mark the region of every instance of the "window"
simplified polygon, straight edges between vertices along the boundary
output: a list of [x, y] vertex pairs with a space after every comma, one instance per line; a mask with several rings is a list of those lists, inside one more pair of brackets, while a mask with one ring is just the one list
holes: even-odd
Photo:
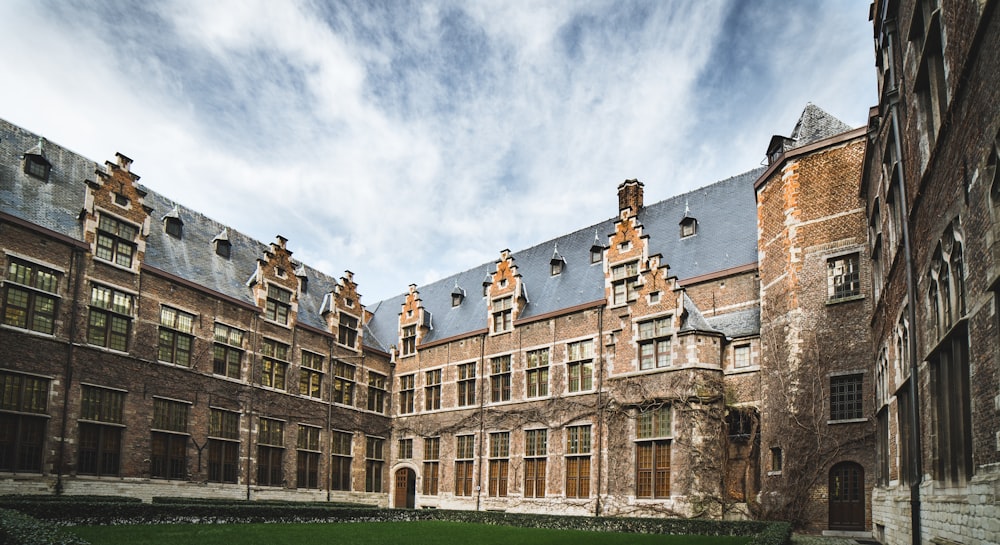
[[214, 327], [213, 366], [213, 372], [218, 375], [239, 379], [241, 375], [241, 365], [243, 354], [243, 331], [217, 322]]
[[547, 429], [525, 430], [525, 449], [524, 460], [525, 468], [524, 472], [525, 478], [524, 497], [545, 497], [546, 489]]
[[775, 472], [781, 473], [783, 465], [783, 458], [782, 451], [781, 447], [771, 447], [770, 451], [771, 453], [771, 467], [770, 471]]
[[365, 492], [383, 492], [383, 469], [384, 459], [383, 454], [384, 440], [380, 438], [366, 436], [366, 470], [365, 474], [366, 484]]
[[332, 446], [331, 483], [332, 490], [351, 491], [352, 433], [338, 431], [333, 431]]
[[922, 0], [915, 9], [909, 38], [920, 57], [920, 63], [914, 85], [923, 136], [926, 141], [928, 153], [932, 149], [947, 110], [947, 84], [944, 63], [944, 47], [939, 0]]
[[513, 312], [512, 310], [513, 300], [512, 296], [493, 301], [493, 333], [509, 332], [512, 328], [512, 320]]
[[310, 426], [300, 425], [297, 440], [297, 488], [315, 489], [319, 488], [318, 471], [320, 456], [320, 428]]
[[261, 417], [259, 421], [257, 459], [257, 486], [282, 486], [284, 482], [283, 477], [282, 462], [284, 450], [284, 422]]
[[657, 304], [661, 302], [661, 292], [657, 291], [656, 291], [649, 293], [649, 304]]
[[935, 432], [934, 443], [934, 479], [947, 486], [964, 486], [972, 476], [974, 469], [972, 454], [971, 402], [969, 348], [969, 336], [964, 321], [954, 328], [929, 358], [931, 377], [932, 421]]
[[640, 370], [669, 367], [671, 362], [670, 343], [671, 317], [663, 317], [639, 323], [639, 336]]
[[508, 401], [511, 399], [511, 360], [509, 355], [490, 359], [491, 369], [491, 401], [495, 403], [497, 402]]
[[671, 406], [661, 406], [641, 413], [637, 416], [636, 439], [636, 498], [665, 498], [670, 496], [670, 451], [672, 432]]
[[612, 305], [622, 305], [628, 302], [636, 300], [638, 289], [638, 262], [632, 262], [612, 267]]
[[51, 168], [51, 165], [43, 156], [35, 154], [26, 154], [24, 157], [24, 172], [33, 177], [38, 178], [44, 181], [48, 181]]
[[273, 285], [267, 285], [267, 297], [265, 307], [265, 319], [284, 325], [287, 325], [289, 313], [291, 308], [291, 292], [277, 287]]
[[590, 251], [590, 260], [592, 264], [599, 263], [603, 260], [603, 247], [597, 246], [593, 246]]
[[876, 472], [876, 481], [879, 486], [888, 486], [890, 481], [889, 420], [889, 410], [888, 406], [881, 407], [876, 416], [876, 462], [875, 466]]
[[556, 276], [561, 274], [563, 270], [565, 265], [565, 261], [561, 259], [552, 259], [550, 265], [550, 276]]
[[240, 431], [239, 426], [240, 416], [238, 412], [212, 408], [210, 414], [208, 441], [208, 480], [211, 482], [238, 483], [240, 441]]
[[213, 242], [215, 243], [214, 248], [216, 255], [228, 259], [231, 257], [231, 250], [232, 246], [230, 241], [221, 239], [217, 239]]
[[566, 483], [565, 490], [567, 498], [587, 498], [590, 494], [590, 479], [591, 425], [566, 427], [567, 440], [566, 457]]
[[135, 240], [138, 234], [138, 227], [101, 213], [97, 229], [97, 242], [95, 254], [98, 258], [131, 269], [135, 250]]
[[54, 332], [59, 275], [53, 270], [10, 257], [4, 288], [3, 324], [49, 334]]
[[321, 398], [323, 371], [323, 356], [303, 350], [301, 354], [301, 363], [299, 387], [299, 391], [300, 395], [316, 398]]
[[728, 432], [728, 439], [730, 442], [743, 443], [749, 442], [755, 430], [755, 424], [757, 420], [757, 412], [754, 408], [740, 407], [733, 407], [728, 410], [725, 418]]
[[860, 295], [860, 281], [858, 263], [859, 259], [858, 254], [852, 254], [827, 260], [828, 278], [828, 298], [832, 301], [854, 297]]
[[166, 217], [164, 220], [164, 227], [167, 235], [181, 240], [183, 232], [183, 222], [178, 217]]
[[47, 417], [34, 415], [46, 415], [49, 389], [49, 380], [44, 378], [0, 371], [0, 471], [17, 472], [41, 472], [42, 468], [43, 450]]
[[424, 438], [423, 488], [423, 495], [437, 495], [438, 491], [440, 474], [440, 437]]
[[830, 419], [834, 421], [841, 420], [859, 419], [863, 417], [863, 393], [862, 389], [863, 375], [859, 374], [835, 376], [830, 378]]
[[123, 423], [123, 412], [125, 392], [92, 386], [82, 385], [77, 474], [104, 476], [119, 476]]
[[158, 360], [188, 367], [191, 365], [191, 355], [193, 343], [193, 331], [194, 315], [166, 306], [161, 306], [158, 348]]
[[746, 368], [751, 366], [751, 357], [750, 344], [745, 345], [734, 346], [734, 368]]
[[413, 442], [412, 438], [403, 438], [398, 440], [398, 459], [413, 459]]
[[963, 317], [966, 307], [965, 278], [962, 240], [958, 236], [954, 225], [956, 221], [946, 229], [935, 250], [928, 274], [928, 282], [929, 286], [928, 301], [937, 338], [941, 338]]
[[384, 375], [369, 371], [367, 409], [380, 413], [384, 413], [385, 409], [386, 385], [386, 376]]
[[104, 286], [94, 285], [92, 289], [88, 320], [88, 340], [90, 344], [104, 347], [120, 351], [127, 351], [128, 342], [134, 309], [134, 296], [118, 290]]
[[337, 360], [333, 365], [333, 402], [348, 405], [353, 405], [353, 398], [355, 382], [355, 366]]
[[[908, 485], [917, 481], [915, 462], [916, 456], [913, 447], [912, 441], [913, 433], [912, 422], [914, 406], [911, 400], [908, 381], [896, 391], [897, 407], [897, 424], [899, 432], [897, 436], [899, 457], [899, 475], [901, 483]], [[915, 380], [911, 376], [908, 380]]]
[[285, 391], [286, 385], [287, 364], [289, 345], [270, 339], [264, 339], [262, 346], [262, 362], [261, 385]]
[[425, 403], [425, 410], [436, 410], [441, 408], [441, 393], [442, 371], [439, 369], [425, 372], [425, 387], [424, 391]]
[[680, 222], [681, 237], [683, 238], [692, 236], [696, 234], [697, 230], [697, 219], [690, 217], [686, 217]]
[[456, 436], [455, 487], [455, 496], [471, 496], [473, 492], [473, 464], [475, 439], [473, 435], [465, 435], [461, 436]]
[[548, 348], [530, 351], [527, 354], [527, 369], [526, 373], [527, 391], [527, 397], [531, 398], [538, 397], [543, 397], [548, 395], [549, 355]]
[[462, 364], [457, 366], [458, 376], [457, 386], [458, 396], [457, 406], [465, 406], [474, 405], [476, 401], [475, 387], [476, 375], [475, 363]]
[[340, 312], [338, 331], [338, 342], [339, 344], [353, 348], [356, 346], [358, 331], [358, 327], [359, 319]]
[[416, 352], [415, 348], [416, 342], [416, 326], [414, 325], [403, 327], [402, 342], [401, 344], [402, 348], [402, 355], [405, 356], [414, 354]]
[[509, 464], [509, 432], [499, 432], [495, 433], [490, 433], [490, 449], [488, 490], [489, 496], [496, 497], [503, 497], [507, 496]]
[[184, 402], [154, 398], [154, 410], [152, 430], [152, 451], [150, 467], [150, 474], [151, 478], [172, 479], [187, 479], [188, 475], [186, 454], [189, 437], [188, 430], [188, 416], [190, 405]]
[[415, 375], [412, 374], [399, 377], [400, 400], [399, 407], [400, 414], [408, 414], [414, 412], [415, 382]]
[[569, 392], [575, 392], [588, 391], [593, 389], [593, 341], [587, 340], [568, 344], [568, 350], [569, 362], [567, 366], [569, 378], [568, 387]]

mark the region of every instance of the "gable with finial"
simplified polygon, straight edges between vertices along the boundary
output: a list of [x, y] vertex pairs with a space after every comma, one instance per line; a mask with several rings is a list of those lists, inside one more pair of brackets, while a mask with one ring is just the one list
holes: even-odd
[[137, 272], [145, 254], [146, 241], [149, 234], [151, 209], [143, 203], [147, 193], [136, 184], [140, 177], [130, 171], [132, 160], [119, 153], [116, 162], [106, 162], [105, 167], [95, 170], [96, 180], [88, 180], [83, 211], [81, 215], [85, 240], [91, 245], [93, 254], [98, 260]]

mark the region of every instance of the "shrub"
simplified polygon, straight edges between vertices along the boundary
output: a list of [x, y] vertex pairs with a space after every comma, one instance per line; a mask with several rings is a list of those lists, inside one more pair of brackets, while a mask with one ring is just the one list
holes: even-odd
[[20, 512], [6, 509], [0, 509], [0, 544], [9, 545], [88, 545], [86, 540], [64, 532], [54, 525], [40, 521]]

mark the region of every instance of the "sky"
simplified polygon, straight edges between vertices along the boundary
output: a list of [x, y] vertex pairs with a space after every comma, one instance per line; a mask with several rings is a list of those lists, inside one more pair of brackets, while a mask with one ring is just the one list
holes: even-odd
[[100, 163], [126, 154], [144, 186], [266, 243], [282, 234], [295, 258], [336, 278], [351, 269], [365, 305], [498, 259], [502, 249], [524, 249], [617, 215], [617, 184], [635, 177], [644, 183], [647, 204], [759, 167], [772, 134], [788, 135], [809, 101], [853, 127], [866, 124], [868, 108], [877, 102], [869, 0], [436, 1], [370, 0], [297, 2], [292, 0], [184, 1], [0, 0], [0, 117]]

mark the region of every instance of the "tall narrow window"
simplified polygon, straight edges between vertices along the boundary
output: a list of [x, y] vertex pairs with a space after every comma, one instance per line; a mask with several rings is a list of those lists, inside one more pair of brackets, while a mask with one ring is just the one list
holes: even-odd
[[475, 387], [476, 379], [476, 372], [475, 363], [462, 364], [457, 366], [458, 376], [457, 386], [458, 396], [457, 406], [467, 406], [474, 405], [476, 401]]
[[424, 460], [423, 467], [423, 495], [438, 495], [440, 472], [440, 437], [424, 438], [424, 445], [423, 456]]
[[358, 326], [359, 320], [352, 316], [340, 312], [338, 331], [338, 343], [342, 345], [354, 348], [356, 345], [358, 333]]
[[187, 466], [187, 445], [190, 436], [188, 432], [188, 416], [190, 404], [183, 402], [154, 398], [154, 413], [152, 429], [152, 451], [150, 469], [150, 476], [154, 478], [169, 479], [187, 479], [188, 475]]
[[566, 451], [566, 477], [565, 492], [567, 498], [586, 498], [590, 496], [591, 434], [591, 425], [566, 427], [567, 442]]
[[425, 410], [437, 410], [441, 408], [442, 371], [439, 369], [425, 372], [425, 386], [424, 390], [425, 404]]
[[773, 447], [770, 449], [771, 455], [771, 472], [781, 472], [783, 465], [783, 458], [782, 451], [781, 447]]
[[475, 439], [474, 435], [463, 435], [456, 436], [455, 473], [455, 496], [471, 496], [473, 492], [473, 481], [474, 449]]
[[0, 371], [0, 431], [0, 471], [17, 472], [41, 472], [46, 424], [48, 420], [46, 416], [50, 380], [33, 376]]
[[567, 365], [569, 378], [568, 385], [568, 391], [572, 393], [575, 392], [588, 391], [593, 389], [593, 341], [590, 340], [569, 343], [567, 349], [569, 360]]
[[490, 364], [491, 368], [491, 375], [490, 379], [491, 387], [491, 401], [495, 403], [497, 402], [508, 401], [511, 399], [511, 360], [509, 355], [495, 358], [491, 358]]
[[672, 432], [671, 408], [666, 405], [640, 413], [637, 418], [636, 427], [636, 498], [666, 498], [670, 496], [670, 451]]
[[513, 296], [503, 298], [494, 300], [492, 305], [493, 315], [493, 333], [509, 332], [512, 328], [513, 306]]
[[415, 382], [415, 375], [411, 374], [399, 377], [399, 410], [400, 414], [408, 414], [414, 412]]
[[366, 468], [365, 474], [366, 484], [365, 492], [382, 492], [383, 490], [384, 440], [376, 437], [366, 436], [366, 452], [365, 456]]
[[161, 305], [158, 350], [158, 360], [187, 367], [191, 366], [191, 356], [194, 338], [192, 333], [195, 315], [165, 306]]
[[638, 261], [614, 266], [611, 271], [612, 275], [612, 304], [618, 306], [637, 299], [638, 289]]
[[291, 292], [273, 285], [268, 285], [267, 290], [267, 297], [265, 307], [265, 319], [284, 325], [287, 325], [291, 306]]
[[352, 441], [353, 437], [351, 433], [339, 431], [333, 431], [332, 443], [331, 478], [331, 486], [332, 490], [347, 491], [351, 490]]
[[539, 498], [546, 496], [547, 429], [525, 430], [524, 477], [525, 475], [524, 496]]
[[88, 316], [88, 343], [124, 352], [128, 347], [128, 338], [130, 333], [134, 311], [134, 296], [112, 288], [98, 285], [93, 285], [91, 292], [91, 298]]
[[497, 432], [490, 434], [490, 444], [489, 477], [488, 488], [489, 496], [496, 497], [503, 497], [507, 496], [507, 492], [509, 465], [509, 432]]
[[208, 445], [208, 478], [210, 482], [236, 483], [238, 479], [239, 468], [240, 434], [239, 423], [240, 413], [234, 411], [212, 408], [210, 414]]
[[415, 347], [416, 345], [416, 326], [414, 325], [403, 327], [402, 344], [402, 356], [413, 355], [416, 351]]
[[318, 469], [320, 457], [320, 428], [300, 424], [297, 440], [297, 488], [319, 489], [319, 473]]
[[284, 422], [261, 417], [259, 421], [258, 435], [257, 440], [258, 445], [257, 454], [257, 486], [280, 486], [284, 485], [282, 464], [284, 449]]
[[97, 229], [97, 242], [95, 252], [97, 258], [128, 268], [132, 268], [138, 230], [136, 226], [101, 213]]
[[355, 377], [356, 370], [355, 366], [336, 360], [333, 364], [333, 402], [346, 405], [352, 405], [354, 397]]
[[120, 461], [124, 423], [123, 415], [125, 392], [118, 390], [83, 385], [81, 395], [81, 408], [79, 426], [79, 442], [77, 472], [81, 474], [104, 476], [117, 476], [120, 472]]
[[548, 396], [549, 365], [549, 351], [547, 348], [527, 352], [527, 368], [526, 375], [527, 389], [527, 397], [531, 398], [538, 397]]
[[286, 386], [286, 379], [288, 364], [288, 345], [271, 339], [264, 339], [262, 346], [262, 360], [261, 385], [281, 390], [285, 390]]
[[386, 376], [375, 372], [369, 371], [367, 406], [368, 410], [380, 413], [385, 413], [386, 384]]
[[241, 369], [243, 354], [243, 345], [244, 331], [220, 323], [216, 323], [214, 329], [213, 360], [213, 372], [218, 375], [237, 379], [241, 378]]
[[671, 362], [670, 346], [671, 317], [667, 316], [639, 323], [640, 369], [644, 370], [656, 368], [669, 367]]
[[299, 387], [299, 391], [300, 395], [316, 398], [321, 398], [323, 374], [323, 356], [315, 353], [303, 350], [301, 354], [301, 363]]
[[397, 455], [398, 459], [408, 460], [413, 458], [413, 438], [402, 438], [398, 440], [397, 449]]
[[10, 258], [6, 278], [3, 286], [4, 297], [3, 308], [3, 324], [48, 334], [53, 334], [56, 311], [59, 274], [54, 270], [21, 260]]

